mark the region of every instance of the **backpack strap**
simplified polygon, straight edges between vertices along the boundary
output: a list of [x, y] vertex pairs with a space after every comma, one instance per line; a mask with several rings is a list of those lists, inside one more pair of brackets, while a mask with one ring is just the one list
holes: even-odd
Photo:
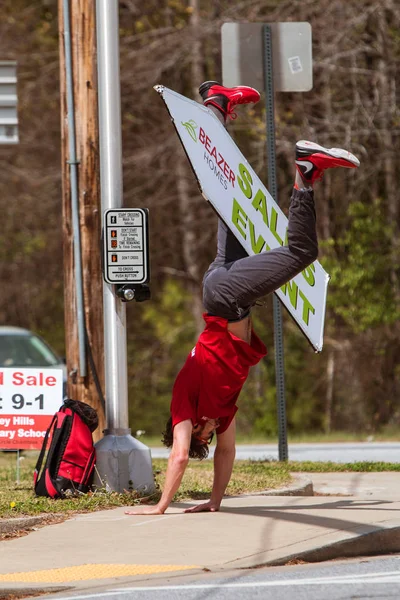
[[[68, 420], [72, 418], [72, 413], [68, 408], [62, 407], [56, 415], [57, 419], [57, 422], [54, 428], [54, 432], [47, 458], [44, 472], [46, 489], [51, 497], [55, 498], [60, 496], [60, 491], [58, 488], [57, 479], [53, 477], [56, 472], [57, 474], [58, 467], [62, 457], [62, 453], [65, 448], [64, 447], [60, 455], [58, 455], [60, 450], [60, 439], [64, 435], [64, 431]], [[67, 442], [66, 439], [65, 442], [65, 446]]]
[[51, 430], [54, 429], [55, 422], [57, 418], [57, 412], [53, 417], [51, 422], [46, 432], [40, 453], [35, 467], [34, 474], [34, 487], [36, 487], [36, 483], [39, 477], [43, 461], [44, 456], [46, 451], [49, 437]]

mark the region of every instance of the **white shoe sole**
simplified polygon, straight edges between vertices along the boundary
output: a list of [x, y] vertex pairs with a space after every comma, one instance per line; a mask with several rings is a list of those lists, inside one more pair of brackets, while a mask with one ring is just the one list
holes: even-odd
[[296, 142], [296, 147], [302, 150], [306, 150], [319, 151], [336, 158], [340, 158], [351, 162], [354, 166], [358, 167], [360, 166], [360, 162], [355, 155], [346, 150], [338, 148], [332, 148], [328, 149], [317, 144], [316, 143], [304, 140]]

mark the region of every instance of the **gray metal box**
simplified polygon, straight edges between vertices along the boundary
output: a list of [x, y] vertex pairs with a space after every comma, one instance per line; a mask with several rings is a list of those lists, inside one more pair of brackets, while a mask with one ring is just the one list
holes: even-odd
[[0, 61], [0, 144], [15, 144], [19, 142], [18, 134], [17, 97], [17, 63], [13, 61]]
[[221, 29], [223, 85], [230, 87], [238, 85], [248, 85], [261, 91], [265, 89], [264, 76], [264, 60], [263, 27], [267, 25], [271, 26], [274, 82], [274, 91], [303, 92], [311, 90], [313, 85], [312, 68], [312, 36], [311, 25], [306, 22], [289, 22], [287, 23], [224, 23]]

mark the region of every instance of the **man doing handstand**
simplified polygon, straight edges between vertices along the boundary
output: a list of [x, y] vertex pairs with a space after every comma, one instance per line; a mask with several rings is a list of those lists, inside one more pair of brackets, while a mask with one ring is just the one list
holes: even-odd
[[[217, 438], [214, 460], [214, 478], [210, 500], [184, 512], [218, 511], [232, 472], [235, 455], [235, 416], [238, 398], [251, 366], [257, 364], [266, 353], [266, 348], [252, 328], [250, 310], [258, 299], [280, 288], [317, 259], [318, 251], [313, 185], [321, 177], [325, 169], [339, 167], [355, 168], [359, 166], [358, 158], [343, 149], [327, 149], [309, 141], [301, 141], [296, 144], [296, 176], [289, 211], [287, 245], [249, 256], [224, 222], [220, 218], [218, 225], [217, 256], [206, 272], [203, 281], [203, 298], [205, 327], [174, 383], [171, 405], [171, 416], [166, 426], [163, 443], [172, 448], [168, 462], [165, 485], [160, 501], [154, 506], [142, 506], [129, 510], [126, 514], [164, 514], [179, 487], [190, 458], [205, 458], [208, 454], [208, 446], [215, 431]], [[260, 95], [255, 89], [244, 86], [226, 88], [215, 82], [204, 82], [199, 89], [203, 101], [224, 124], [227, 115], [232, 115], [236, 105], [259, 101]]]

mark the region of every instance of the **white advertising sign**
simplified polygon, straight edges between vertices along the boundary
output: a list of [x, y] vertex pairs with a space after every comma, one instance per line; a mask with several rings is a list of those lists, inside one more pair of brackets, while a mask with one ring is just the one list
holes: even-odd
[[[155, 86], [156, 91], [160, 94], [166, 105], [193, 169], [203, 195], [212, 205], [248, 253], [252, 255], [285, 245], [288, 220], [215, 115], [205, 107], [163, 86]], [[275, 292], [311, 343], [317, 352], [322, 350], [326, 300], [329, 277], [317, 260], [287, 284]]]
[[62, 405], [63, 395], [63, 369], [39, 368], [0, 368], [0, 449], [40, 449], [47, 429], [53, 415]]

